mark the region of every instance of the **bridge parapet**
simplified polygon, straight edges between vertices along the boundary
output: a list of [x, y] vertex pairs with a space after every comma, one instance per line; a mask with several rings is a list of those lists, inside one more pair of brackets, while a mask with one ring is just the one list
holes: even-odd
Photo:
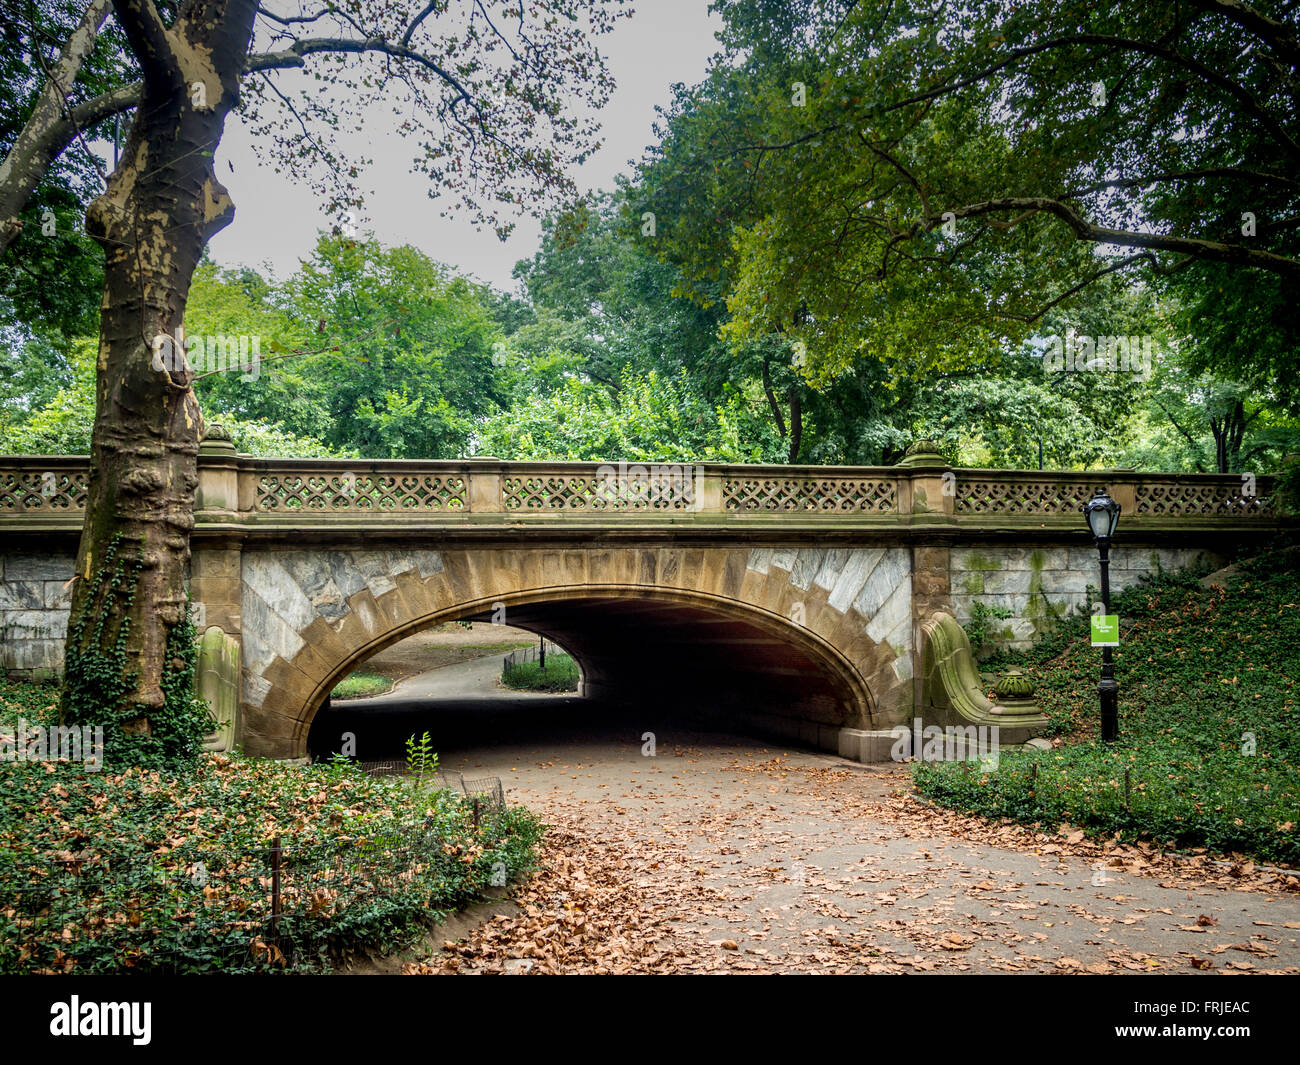
[[[317, 528], [380, 521], [386, 526], [562, 524], [614, 526], [752, 524], [814, 527], [843, 524], [855, 529], [946, 526], [973, 532], [1082, 529], [1079, 514], [1092, 492], [1103, 487], [1123, 505], [1125, 532], [1238, 528], [1264, 532], [1283, 522], [1273, 501], [1274, 480], [1269, 476], [1152, 473], [1128, 470], [1060, 472], [956, 468], [918, 455], [899, 466], [873, 467], [505, 462], [491, 458], [457, 461], [273, 459], [236, 455], [228, 442], [212, 440], [201, 453], [196, 533], [208, 526]], [[79, 528], [84, 514], [89, 465], [85, 457], [0, 456], [0, 529], [18, 532]]]

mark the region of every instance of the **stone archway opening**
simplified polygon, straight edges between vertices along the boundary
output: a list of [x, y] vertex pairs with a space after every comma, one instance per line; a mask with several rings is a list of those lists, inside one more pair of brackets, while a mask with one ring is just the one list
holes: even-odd
[[[363, 756], [392, 757], [406, 736], [429, 730], [436, 746], [483, 745], [626, 725], [633, 733], [680, 726], [798, 742], [835, 750], [840, 727], [859, 727], [871, 717], [872, 699], [859, 677], [838, 651], [810, 630], [771, 612], [698, 594], [590, 587], [542, 590], [446, 610], [377, 640], [332, 672], [306, 716], [310, 733], [305, 746], [318, 757], [336, 748], [341, 736], [351, 734], [367, 749]], [[388, 700], [391, 712], [350, 713], [345, 703], [318, 710], [336, 681], [383, 648], [431, 626], [455, 620], [506, 624], [547, 638], [570, 654], [578, 664], [583, 679], [577, 696], [539, 699], [502, 690], [496, 699], [452, 697], [422, 701]]]

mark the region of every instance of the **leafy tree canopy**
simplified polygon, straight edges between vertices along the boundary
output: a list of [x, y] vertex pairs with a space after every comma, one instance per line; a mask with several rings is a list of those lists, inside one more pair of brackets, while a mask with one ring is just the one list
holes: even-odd
[[1277, 386], [1295, 373], [1298, 319], [1286, 294], [1298, 277], [1300, 44], [1294, 7], [1269, 0], [1250, 6], [1221, 0], [1094, 5], [1061, 0], [973, 5], [720, 0], [725, 52], [702, 84], [680, 90], [639, 176], [633, 219], [654, 211], [660, 253], [681, 265], [702, 300], [711, 299], [705, 284], [722, 284], [733, 317], [726, 330], [737, 341], [776, 331], [806, 344], [805, 376], [814, 383], [834, 380], [859, 361], [874, 361], [913, 378], [991, 361], [1037, 333], [1049, 309], [1073, 310], [1085, 289], [1115, 274], [1144, 279], [1175, 297], [1192, 320], [1200, 367]]

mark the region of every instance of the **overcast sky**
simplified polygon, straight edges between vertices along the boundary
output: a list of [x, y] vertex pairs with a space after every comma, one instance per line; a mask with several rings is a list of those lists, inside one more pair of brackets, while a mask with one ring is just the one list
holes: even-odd
[[[673, 82], [695, 83], [703, 78], [708, 57], [717, 50], [713, 34], [721, 22], [707, 13], [708, 0], [635, 0], [636, 12], [598, 42], [618, 85], [610, 105], [602, 113], [604, 147], [573, 175], [583, 190], [612, 188], [614, 175], [628, 170], [628, 160], [639, 158], [650, 140], [655, 105], [668, 105]], [[441, 204], [453, 201], [428, 199], [428, 178], [410, 172], [413, 143], [381, 133], [339, 143], [375, 160], [360, 184], [367, 192], [366, 210], [370, 227], [382, 243], [412, 243], [434, 258], [501, 289], [513, 291], [512, 265], [535, 252], [540, 228], [536, 220], [523, 216], [510, 240], [502, 244], [491, 231], [477, 232], [467, 220], [439, 218]], [[307, 190], [257, 163], [248, 129], [232, 115], [218, 152], [218, 173], [237, 205], [234, 223], [212, 240], [209, 253], [221, 265], [271, 266], [280, 278], [289, 274], [314, 245], [318, 229], [330, 226], [319, 201]], [[386, 111], [370, 124], [388, 126]]]

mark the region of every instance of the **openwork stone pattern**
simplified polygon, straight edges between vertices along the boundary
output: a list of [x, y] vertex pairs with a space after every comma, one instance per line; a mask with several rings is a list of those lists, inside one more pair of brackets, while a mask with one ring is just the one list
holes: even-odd
[[690, 476], [691, 467], [676, 467], [688, 471], [686, 477], [657, 477], [647, 471], [645, 475], [609, 476], [562, 475], [502, 478], [502, 504], [506, 511], [598, 511], [603, 512], [636, 511], [642, 512], [669, 511], [685, 512], [696, 509], [693, 481]]
[[424, 511], [455, 510], [465, 508], [466, 479], [459, 476], [444, 477], [425, 474], [377, 475], [344, 473], [322, 476], [296, 475], [262, 476], [258, 482], [257, 510], [269, 512], [304, 511], [313, 512]]
[[1190, 484], [1147, 484], [1142, 486], [1138, 496], [1137, 513], [1158, 516], [1247, 516], [1251, 514], [1271, 514], [1273, 510], [1270, 499], [1257, 495], [1246, 495], [1243, 485], [1234, 486]]
[[896, 482], [885, 480], [778, 478], [726, 479], [723, 490], [724, 508], [729, 511], [795, 511], [836, 513], [857, 512], [887, 512], [896, 510]]
[[[1153, 523], [1190, 518], [1276, 522], [1280, 517], [1272, 501], [1273, 478], [1260, 475], [1255, 486], [1234, 475], [1150, 475], [1117, 471], [1088, 475], [916, 467], [846, 468], [841, 475], [822, 467], [739, 467], [710, 465], [502, 463], [497, 459], [448, 462], [259, 459], [232, 454], [219, 465], [200, 455], [200, 476], [228, 477], [228, 486], [204, 496], [206, 508], [241, 512], [245, 521], [292, 515], [327, 520], [336, 515], [399, 514], [459, 521], [470, 512], [520, 515], [600, 514], [629, 520], [657, 514], [670, 519], [698, 514], [763, 515], [820, 520], [895, 517], [907, 525], [913, 512], [980, 518], [1042, 516], [1058, 524], [1073, 523], [1094, 491], [1102, 487], [1124, 500], [1124, 513]], [[79, 517], [86, 507], [88, 472], [86, 460], [17, 455], [0, 464], [0, 518]]]
[[1040, 514], [1080, 514], [1087, 501], [1098, 488], [1105, 488], [1105, 484], [1065, 483], [1047, 480], [1030, 482], [985, 480], [968, 480], [957, 476], [954, 512], [976, 514], [1021, 513]]
[[85, 505], [88, 472], [84, 470], [67, 470], [11, 469], [0, 470], [0, 511], [30, 513], [44, 511], [60, 512], [81, 511]]

